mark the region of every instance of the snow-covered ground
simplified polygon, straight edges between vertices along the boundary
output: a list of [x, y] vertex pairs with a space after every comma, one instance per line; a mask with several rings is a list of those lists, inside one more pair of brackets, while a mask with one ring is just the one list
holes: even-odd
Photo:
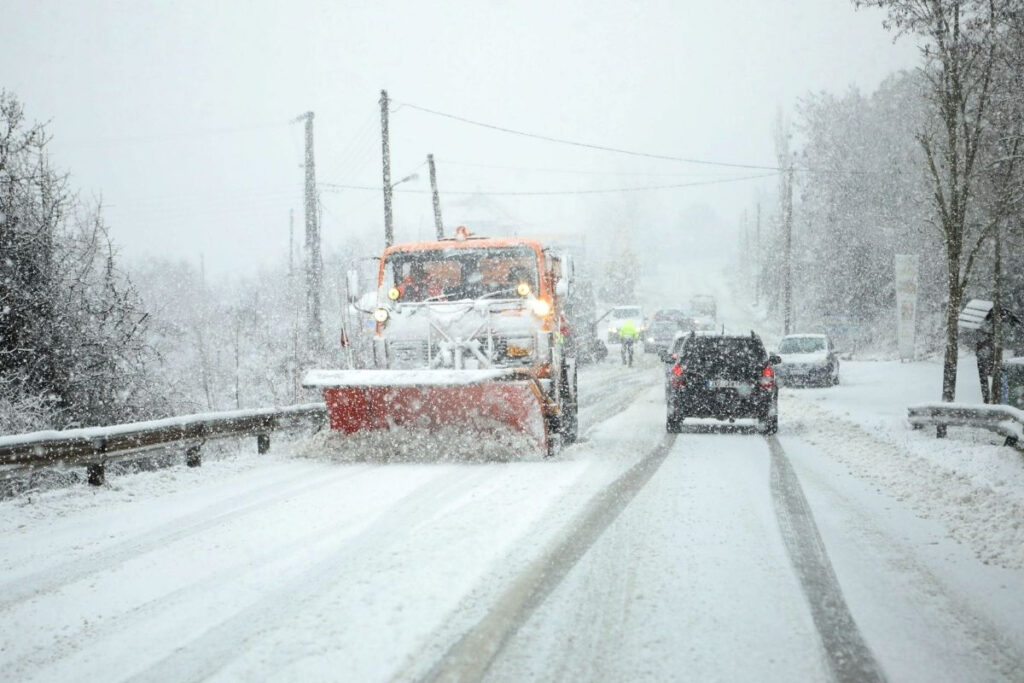
[[[782, 398], [795, 408], [800, 420], [791, 425], [790, 433], [801, 433], [808, 442], [831, 452], [832, 457], [860, 478], [911, 506], [918, 515], [944, 521], [954, 539], [971, 547], [983, 561], [1019, 569], [1024, 567], [1024, 458], [1019, 451], [1001, 445], [1004, 439], [985, 431], [951, 427], [948, 439], [936, 440], [934, 430], [911, 430], [906, 421], [906, 406], [935, 400], [940, 385], [941, 365], [933, 361], [910, 363], [880, 361], [876, 362], [847, 362], [842, 365], [842, 385], [828, 389], [784, 389]], [[973, 358], [967, 357], [960, 362], [957, 395], [961, 402], [981, 402]]]
[[[666, 437], [660, 366], [648, 355], [632, 370], [609, 361], [581, 373], [583, 440], [552, 459], [515, 462], [360, 462], [316, 452], [317, 440], [305, 440], [265, 456], [241, 455], [203, 464], [115, 478], [104, 488], [75, 487], [0, 502], [0, 677], [6, 680], [263, 678], [373, 680], [444, 677], [501, 680], [819, 680], [830, 676], [829, 633], [819, 624], [780, 524], [771, 442], [743, 428]], [[854, 625], [838, 636], [863, 638], [871, 661], [893, 680], [1018, 680], [1024, 665], [1024, 569], [1021, 532], [1024, 459], [1015, 451], [959, 430], [943, 442], [903, 424], [905, 405], [931, 396], [919, 386], [937, 369], [933, 364], [846, 363], [840, 387], [782, 391], [779, 445], [803, 489]]]

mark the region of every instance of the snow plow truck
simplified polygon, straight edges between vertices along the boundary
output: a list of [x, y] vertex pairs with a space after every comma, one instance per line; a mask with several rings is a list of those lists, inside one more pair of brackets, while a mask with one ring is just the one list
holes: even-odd
[[375, 329], [372, 341], [373, 369], [309, 370], [302, 385], [322, 389], [332, 429], [348, 433], [399, 428], [417, 428], [435, 432], [451, 427], [485, 438], [502, 429], [527, 436], [542, 454], [551, 455], [560, 444], [574, 443], [578, 434], [576, 361], [566, 353], [565, 307], [571, 284], [570, 257], [554, 253], [535, 240], [524, 238], [487, 238], [475, 236], [460, 225], [454, 237], [435, 241], [398, 244], [386, 248], [380, 258], [376, 291], [360, 297], [358, 308], [374, 317]]

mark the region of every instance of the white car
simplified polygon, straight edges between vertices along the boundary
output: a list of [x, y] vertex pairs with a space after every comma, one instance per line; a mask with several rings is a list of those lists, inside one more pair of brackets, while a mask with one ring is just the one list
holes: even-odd
[[783, 337], [779, 345], [778, 354], [783, 362], [775, 367], [777, 379], [782, 383], [790, 385], [799, 384], [827, 386], [840, 384], [839, 359], [832, 342], [828, 336], [823, 334], [794, 334]]

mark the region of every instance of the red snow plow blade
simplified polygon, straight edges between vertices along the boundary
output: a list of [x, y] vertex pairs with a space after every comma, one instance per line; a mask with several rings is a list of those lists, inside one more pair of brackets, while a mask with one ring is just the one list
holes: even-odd
[[540, 389], [535, 380], [513, 376], [504, 370], [423, 371], [381, 370], [313, 371], [304, 378], [304, 386], [322, 388], [332, 429], [350, 434], [367, 430], [387, 430], [393, 427], [405, 427], [436, 432], [447, 426], [478, 433], [482, 439], [503, 428], [528, 436], [543, 453], [549, 447]]

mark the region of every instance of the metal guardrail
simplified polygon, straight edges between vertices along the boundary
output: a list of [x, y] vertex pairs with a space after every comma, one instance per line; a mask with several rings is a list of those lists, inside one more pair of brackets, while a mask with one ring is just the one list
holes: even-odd
[[1005, 445], [1012, 446], [1024, 450], [1024, 411], [1008, 405], [977, 405], [946, 403], [933, 403], [908, 407], [908, 419], [913, 428], [920, 429], [929, 426], [962, 426], [985, 429], [1006, 437]]
[[59, 463], [87, 466], [89, 484], [101, 485], [105, 477], [105, 462], [158, 447], [178, 443], [186, 443], [186, 464], [192, 468], [201, 465], [201, 446], [207, 441], [222, 438], [256, 436], [258, 454], [269, 451], [271, 432], [312, 423], [323, 423], [327, 417], [324, 403], [314, 403], [279, 408], [235, 411], [181, 416], [152, 421], [100, 427], [38, 432], [0, 437], [0, 465], [51, 465]]

